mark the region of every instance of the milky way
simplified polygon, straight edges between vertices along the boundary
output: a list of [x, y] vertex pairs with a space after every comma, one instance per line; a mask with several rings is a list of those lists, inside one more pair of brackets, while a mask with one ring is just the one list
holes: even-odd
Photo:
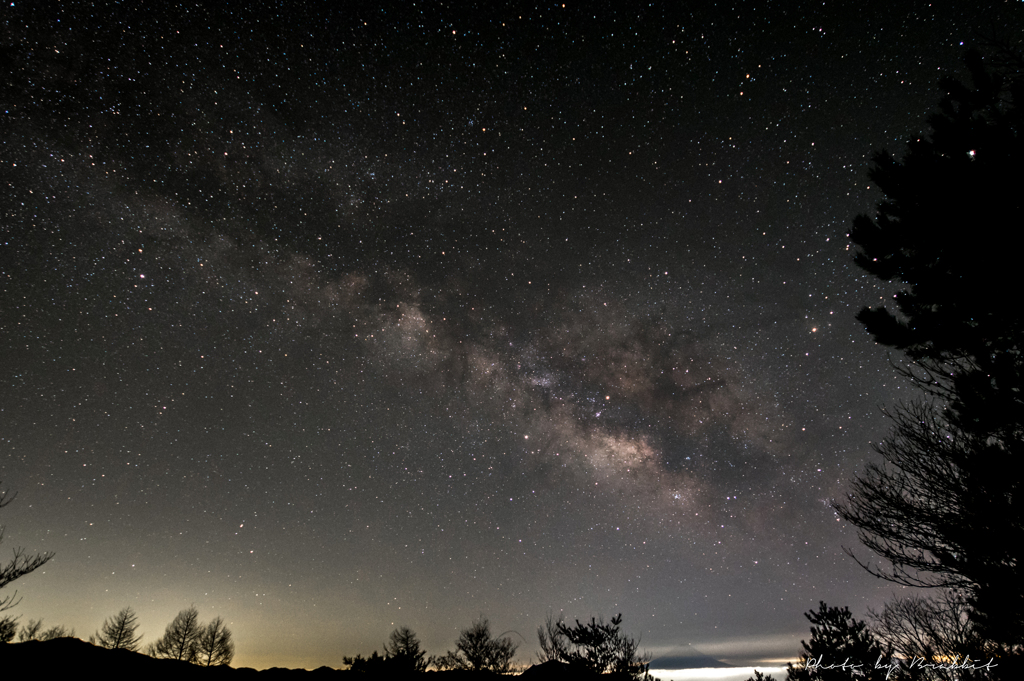
[[1018, 6], [951, 10], [922, 4], [845, 9], [760, 3], [718, 10], [576, 8], [556, 4], [503, 10], [417, 6], [330, 9], [319, 5], [94, 9], [74, 2], [38, 8], [19, 3], [3, 8], [5, 55], [13, 66], [4, 86], [3, 139], [1, 478], [19, 497], [4, 513], [8, 544], [58, 554], [45, 568], [19, 582], [19, 614], [90, 633], [125, 604], [139, 611], [148, 641], [190, 603], [207, 619], [222, 614], [237, 638], [237, 665], [315, 667], [379, 647], [394, 626], [410, 625], [433, 654], [451, 648], [458, 630], [483, 613], [498, 630], [519, 632], [523, 662], [537, 649], [533, 632], [549, 612], [574, 618], [625, 613], [625, 626], [657, 655], [695, 647], [735, 662], [793, 657], [806, 630], [801, 613], [823, 600], [864, 614], [892, 593], [843, 554], [857, 539], [831, 509], [886, 428], [877, 407], [912, 394], [852, 315], [890, 293], [853, 267], [845, 235], [853, 216], [881, 200], [865, 177], [871, 153], [920, 134], [938, 97], [938, 76], [961, 73], [961, 57], [994, 15], [1019, 27]]

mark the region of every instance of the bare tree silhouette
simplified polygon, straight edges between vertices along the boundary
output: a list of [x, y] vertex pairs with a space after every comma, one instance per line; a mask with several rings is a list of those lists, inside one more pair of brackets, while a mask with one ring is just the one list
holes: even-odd
[[[20, 548], [16, 548], [12, 559], [4, 565], [0, 565], [0, 590], [16, 580], [34, 571], [46, 563], [55, 555], [51, 551], [33, 555], [28, 555]], [[17, 592], [0, 598], [0, 612], [10, 609], [18, 603]], [[8, 497], [8, 492], [0, 492], [0, 509], [6, 506], [13, 501], [14, 496]], [[3, 539], [4, 528], [0, 526], [0, 543]]]
[[461, 631], [454, 651], [449, 651], [443, 656], [431, 658], [430, 664], [440, 670], [467, 670], [476, 671], [487, 670], [502, 674], [507, 674], [513, 671], [512, 661], [518, 646], [508, 637], [495, 638], [491, 635], [489, 621], [482, 617], [468, 628]]
[[100, 631], [94, 636], [90, 636], [90, 642], [105, 648], [114, 649], [124, 649], [138, 651], [142, 635], [135, 635], [138, 628], [138, 618], [132, 607], [125, 607], [114, 616], [104, 621]]
[[230, 664], [234, 653], [234, 646], [231, 640], [231, 632], [224, 624], [223, 619], [219, 616], [202, 628], [196, 641], [196, 663], [202, 666], [217, 666]]
[[163, 636], [147, 648], [147, 653], [154, 657], [192, 662], [197, 658], [197, 646], [202, 630], [197, 609], [193, 606], [181, 611], [167, 627]]

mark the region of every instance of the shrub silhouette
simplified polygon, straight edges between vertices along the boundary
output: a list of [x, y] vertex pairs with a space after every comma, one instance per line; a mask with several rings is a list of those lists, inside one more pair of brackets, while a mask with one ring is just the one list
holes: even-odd
[[17, 617], [4, 616], [3, 618], [0, 618], [0, 644], [9, 642], [13, 640], [17, 632]]
[[350, 671], [361, 673], [369, 673], [379, 675], [385, 674], [389, 669], [388, 660], [374, 651], [369, 658], [363, 658], [360, 653], [354, 657], [343, 657], [343, 663], [349, 666]]
[[440, 670], [464, 670], [477, 671], [486, 670], [501, 674], [509, 674], [513, 669], [512, 661], [518, 646], [509, 638], [492, 638], [488, 619], [482, 618], [469, 627], [461, 631], [454, 651], [449, 651], [441, 657], [432, 657], [428, 663]]
[[74, 629], [68, 629], [62, 625], [58, 625], [45, 630], [42, 629], [43, 619], [37, 620], [30, 620], [28, 624], [23, 626], [18, 635], [19, 642], [34, 641], [46, 641], [66, 637], [74, 637]]

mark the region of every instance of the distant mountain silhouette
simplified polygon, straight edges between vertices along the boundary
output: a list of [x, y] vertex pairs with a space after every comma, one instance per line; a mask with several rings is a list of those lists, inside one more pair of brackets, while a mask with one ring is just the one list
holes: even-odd
[[682, 669], [705, 668], [730, 668], [735, 666], [723, 662], [703, 653], [690, 645], [676, 653], [661, 656], [652, 660], [650, 664], [650, 669]]
[[563, 662], [553, 660], [547, 662], [536, 664], [522, 672], [519, 677], [528, 681], [630, 681], [630, 677], [626, 674], [621, 672], [606, 674], [600, 674], [585, 669], [575, 668]]

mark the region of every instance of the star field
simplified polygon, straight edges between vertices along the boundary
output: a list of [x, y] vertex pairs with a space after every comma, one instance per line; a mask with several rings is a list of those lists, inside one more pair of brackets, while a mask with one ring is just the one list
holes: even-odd
[[802, 613], [823, 600], [863, 615], [892, 593], [843, 554], [858, 541], [832, 509], [887, 428], [877, 407], [911, 393], [853, 315], [892, 293], [854, 268], [845, 235], [852, 219], [882, 199], [865, 176], [874, 150], [902, 151], [937, 103], [939, 76], [961, 74], [961, 55], [993, 24], [1020, 27], [1019, 5], [752, 3], [712, 8], [655, 2], [629, 11], [596, 4], [384, 3], [374, 7], [289, 3], [110, 6], [16, 2], [0, 9], [9, 73], [3, 83], [0, 230], [0, 477], [19, 497], [3, 514], [7, 545], [58, 554], [46, 567], [18, 582], [23, 617], [70, 625], [84, 638], [125, 604], [139, 612], [146, 643], [186, 606], [224, 617], [238, 644], [235, 666], [341, 666], [341, 656], [378, 650], [394, 626], [410, 625], [431, 654], [451, 648], [459, 630], [484, 613], [499, 631], [516, 631], [523, 662], [538, 648], [533, 632], [550, 611], [571, 618], [624, 613], [625, 625], [657, 656], [692, 646], [736, 664], [790, 658], [807, 632]]

